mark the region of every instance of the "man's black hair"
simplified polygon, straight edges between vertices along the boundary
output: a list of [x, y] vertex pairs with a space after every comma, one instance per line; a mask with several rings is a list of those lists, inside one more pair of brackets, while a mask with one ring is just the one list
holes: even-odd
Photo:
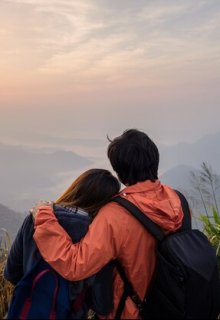
[[154, 142], [149, 138], [147, 134], [136, 129], [128, 129], [121, 135], [112, 140], [109, 139], [110, 143], [108, 147], [107, 154], [111, 164], [114, 170], [117, 174], [122, 183], [126, 185], [132, 185], [142, 181], [149, 180], [154, 181], [158, 179], [159, 153], [158, 149]]

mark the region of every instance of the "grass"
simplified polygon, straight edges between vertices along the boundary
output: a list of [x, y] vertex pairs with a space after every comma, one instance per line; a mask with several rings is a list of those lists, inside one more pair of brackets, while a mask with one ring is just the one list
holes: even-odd
[[203, 215], [200, 217], [203, 223], [204, 228], [204, 232], [206, 233], [209, 238], [209, 239], [212, 244], [216, 249], [216, 252], [217, 256], [219, 254], [220, 256], [220, 217], [218, 212], [215, 207], [212, 207], [212, 214], [209, 216], [205, 216]]
[[9, 235], [5, 229], [1, 229], [1, 230], [3, 234], [0, 238], [0, 319], [4, 319], [5, 316], [7, 312], [9, 303], [11, 299], [13, 287], [9, 282], [4, 279], [3, 274], [5, 264], [11, 244], [10, 236]]
[[219, 273], [220, 275], [220, 217], [218, 212], [214, 206], [212, 209], [212, 215], [209, 217], [204, 215], [199, 218], [202, 220], [204, 228], [204, 232], [207, 236], [210, 242], [214, 248], [215, 249], [218, 263]]

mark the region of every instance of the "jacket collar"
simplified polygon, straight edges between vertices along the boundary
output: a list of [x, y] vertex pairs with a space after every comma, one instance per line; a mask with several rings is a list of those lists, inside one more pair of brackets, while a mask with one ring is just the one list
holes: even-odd
[[88, 216], [88, 213], [84, 210], [78, 207], [63, 206], [61, 205], [55, 205], [55, 206], [59, 211], [60, 212], [70, 214], [76, 214], [86, 216]]
[[143, 192], [156, 191], [160, 189], [161, 187], [161, 182], [158, 180], [157, 180], [154, 182], [150, 181], [152, 180], [147, 180], [145, 181], [136, 183], [136, 184], [125, 187], [120, 193], [121, 194], [127, 194]]

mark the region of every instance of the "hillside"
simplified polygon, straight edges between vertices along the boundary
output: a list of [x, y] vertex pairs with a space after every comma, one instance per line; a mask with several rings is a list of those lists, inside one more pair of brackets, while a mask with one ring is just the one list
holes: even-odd
[[[22, 224], [24, 217], [22, 214], [16, 212], [1, 204], [0, 205], [0, 228], [2, 228], [6, 229], [12, 238], [12, 240], [15, 236], [19, 228]], [[4, 233], [3, 232], [1, 229], [0, 234], [0, 235]]]
[[[100, 147], [105, 143], [102, 140], [98, 141], [80, 139], [76, 140], [62, 141], [62, 143], [68, 142], [74, 152], [57, 149], [57, 147], [49, 148], [43, 148], [5, 145], [0, 143], [0, 158], [1, 162], [0, 171], [1, 187], [0, 198], [0, 202], [16, 211], [22, 212], [26, 211], [36, 202], [40, 200], [53, 200], [57, 198], [80, 173], [90, 167], [104, 167], [111, 168], [106, 156], [106, 149]], [[216, 173], [220, 174], [220, 133], [216, 134], [206, 136], [191, 144], [187, 143], [181, 143], [167, 147], [163, 145], [159, 145], [160, 155], [160, 163], [159, 172], [162, 181], [176, 188], [190, 190], [189, 172], [192, 170], [198, 170], [204, 161], [210, 164]], [[85, 156], [81, 156], [75, 152], [76, 150]]]
[[[191, 170], [195, 173], [200, 173], [196, 169], [190, 166], [180, 165], [167, 171], [162, 175], [161, 175], [160, 179], [163, 183], [168, 185], [180, 191], [184, 194], [188, 201], [194, 217], [193, 221], [193, 225], [202, 229], [202, 225], [201, 221], [200, 216], [205, 214], [205, 210], [199, 192], [194, 189], [191, 183]], [[216, 188], [216, 198], [219, 208], [220, 206], [220, 189]], [[211, 208], [213, 204], [213, 200], [210, 202], [206, 202], [206, 206], [207, 210], [211, 213]], [[219, 178], [220, 180], [220, 175], [217, 175]]]
[[70, 151], [46, 149], [36, 149], [19, 146], [12, 146], [0, 144], [0, 157], [1, 161], [0, 172], [1, 187], [0, 198], [0, 202], [16, 211], [20, 211], [21, 212], [28, 209], [35, 202], [41, 199], [53, 199], [76, 178], [75, 172], [82, 171], [92, 163], [90, 160]]
[[161, 156], [160, 167], [162, 174], [168, 170], [180, 165], [190, 166], [194, 167], [198, 169], [203, 162], [207, 162], [213, 167], [214, 171], [220, 174], [220, 133], [208, 135], [191, 144], [187, 143], [180, 143], [173, 146], [167, 147], [161, 149]]
[[191, 188], [190, 181], [190, 173], [191, 171], [195, 171], [195, 168], [191, 166], [184, 165], [180, 165], [170, 169], [160, 176], [160, 180], [165, 184], [169, 185], [176, 189], [183, 189], [188, 190]]

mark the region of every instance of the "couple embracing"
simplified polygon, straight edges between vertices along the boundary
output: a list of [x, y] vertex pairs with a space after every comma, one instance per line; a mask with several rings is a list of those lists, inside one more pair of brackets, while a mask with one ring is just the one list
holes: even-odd
[[[89, 287], [89, 293], [78, 310], [72, 312], [68, 317], [74, 319], [86, 318], [90, 308], [96, 312], [97, 318], [115, 319], [139, 319], [141, 314], [140, 305], [149, 289], [154, 277], [157, 260], [156, 252], [158, 240], [125, 208], [115, 201], [115, 197], [125, 199], [135, 206], [167, 235], [173, 233], [181, 228], [184, 215], [180, 198], [176, 192], [171, 188], [162, 184], [158, 178], [159, 154], [157, 147], [147, 134], [135, 129], [131, 129], [110, 141], [107, 152], [110, 163], [117, 176], [117, 180], [109, 171], [102, 169], [92, 169], [81, 174], [65, 192], [52, 204], [48, 203], [35, 207], [32, 214], [26, 218], [12, 246], [7, 262], [4, 275], [7, 279], [16, 285], [20, 280], [32, 267], [36, 258], [36, 251], [40, 258], [45, 260], [54, 270], [64, 278], [68, 280], [73, 293], [72, 298], [76, 300], [77, 290], [81, 292], [79, 286]], [[120, 182], [126, 187], [120, 190]], [[166, 317], [161, 309], [161, 318]]]

